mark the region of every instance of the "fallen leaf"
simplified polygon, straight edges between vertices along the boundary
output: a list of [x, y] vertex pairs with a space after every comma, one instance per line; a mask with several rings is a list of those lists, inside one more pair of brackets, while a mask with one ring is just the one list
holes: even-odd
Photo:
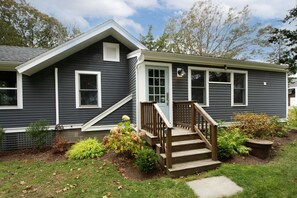
[[26, 192], [27, 194], [27, 190], [26, 190], [21, 191], [25, 194]]
[[111, 192], [107, 192], [107, 197], [111, 197], [112, 193]]
[[53, 173], [53, 176], [56, 176], [56, 173]]
[[25, 184], [25, 181], [21, 181], [20, 184], [23, 185]]
[[86, 193], [86, 189], [82, 189], [83, 194], [85, 191]]
[[32, 188], [32, 186], [27, 186], [26, 185], [25, 190], [28, 190]]
[[79, 171], [82, 169], [80, 168], [76, 169]]
[[80, 177], [80, 175], [78, 175], [74, 178], [77, 179], [81, 178]]
[[118, 190], [121, 190], [123, 188], [121, 184], [119, 187], [118, 185]]

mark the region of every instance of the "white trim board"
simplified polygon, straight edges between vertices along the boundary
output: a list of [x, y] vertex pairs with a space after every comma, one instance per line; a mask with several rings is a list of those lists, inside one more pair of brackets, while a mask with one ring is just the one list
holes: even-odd
[[129, 95], [118, 102], [100, 114], [84, 124], [82, 127], [82, 131], [86, 131], [95, 124], [110, 114], [124, 105], [131, 100], [132, 100], [132, 94]]
[[126, 30], [113, 20], [110, 20], [73, 39], [38, 56], [20, 65], [16, 68], [19, 72], [29, 76], [67, 57], [87, 47], [96, 42], [97, 42], [110, 35], [117, 39], [126, 46], [132, 50], [143, 49], [148, 49], [142, 44]]
[[59, 122], [59, 97], [58, 82], [58, 68], [55, 68], [55, 95], [56, 111], [56, 124], [59, 124], [60, 120]]

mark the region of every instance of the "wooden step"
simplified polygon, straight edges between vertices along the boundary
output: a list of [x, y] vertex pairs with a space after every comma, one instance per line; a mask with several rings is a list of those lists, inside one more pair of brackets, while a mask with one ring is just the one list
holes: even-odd
[[197, 134], [199, 133], [191, 132], [187, 132], [189, 133], [185, 133], [172, 135], [172, 141], [174, 142], [187, 140], [200, 139], [199, 135]]
[[[192, 161], [206, 159], [211, 157], [211, 152], [210, 150], [206, 148], [201, 148], [203, 149], [198, 149], [188, 150], [182, 151], [172, 152], [172, 163], [174, 164], [179, 163]], [[164, 164], [165, 164], [166, 158], [166, 157], [165, 153], [161, 153], [160, 155]]]
[[[190, 150], [194, 149], [205, 148], [205, 144], [202, 140], [198, 139], [193, 139], [195, 140], [186, 140], [182, 141], [172, 142], [172, 151], [174, 152], [179, 151]], [[159, 155], [160, 153], [160, 149], [161, 145], [160, 144], [156, 144], [156, 150]]]
[[214, 169], [220, 166], [221, 162], [219, 161], [214, 161], [210, 159], [205, 159], [203, 160], [199, 160], [187, 162], [180, 163], [174, 164], [173, 163], [172, 168], [168, 169], [167, 168], [167, 173], [171, 176], [169, 177], [177, 178], [175, 177], [185, 176], [201, 172], [209, 170]]

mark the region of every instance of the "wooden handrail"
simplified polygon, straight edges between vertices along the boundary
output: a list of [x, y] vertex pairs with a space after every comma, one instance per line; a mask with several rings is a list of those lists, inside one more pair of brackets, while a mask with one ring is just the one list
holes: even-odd
[[161, 148], [161, 152], [165, 152], [166, 158], [166, 164], [167, 168], [172, 168], [172, 130], [173, 126], [172, 125], [168, 120], [160, 108], [157, 103], [151, 102], [141, 102], [141, 128], [151, 133], [156, 136], [160, 144]]
[[199, 104], [194, 101], [175, 101], [174, 104], [174, 126], [177, 126], [189, 129], [194, 132], [197, 132], [200, 137], [205, 143], [208, 148], [212, 151], [212, 158], [213, 160], [217, 160], [217, 128], [218, 124], [213, 119]]

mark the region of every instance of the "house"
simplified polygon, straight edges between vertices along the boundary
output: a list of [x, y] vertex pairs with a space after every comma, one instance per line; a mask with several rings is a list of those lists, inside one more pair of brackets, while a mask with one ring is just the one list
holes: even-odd
[[[248, 111], [286, 118], [287, 112], [287, 74], [285, 66], [255, 62], [150, 51], [129, 33], [114, 21], [111, 20], [51, 50], [16, 47], [0, 46], [0, 125], [5, 128], [4, 149], [20, 149], [29, 147], [31, 143], [25, 132], [29, 123], [45, 118], [53, 131], [57, 125], [64, 130], [59, 131], [73, 141], [84, 136], [102, 136], [118, 122], [122, 115], [128, 115], [138, 129], [144, 129], [152, 133], [159, 141], [157, 148], [159, 154], [181, 149], [171, 142], [167, 146], [172, 144], [172, 148], [165, 148], [165, 141], [170, 141], [169, 136], [175, 141], [180, 138], [188, 144], [192, 144], [193, 134], [182, 135], [178, 139], [175, 134], [180, 135], [171, 127], [178, 126], [202, 133], [211, 130], [211, 134], [216, 131], [216, 120], [230, 121], [234, 113]], [[214, 162], [216, 159], [215, 152], [216, 136], [202, 137], [206, 142], [206, 146], [211, 149]], [[177, 163], [183, 161], [183, 157], [165, 153], [164, 158], [164, 163]], [[202, 156], [210, 156], [209, 150], [202, 150], [197, 156], [196, 160]], [[193, 148], [199, 148], [204, 142], [194, 142]], [[191, 114], [190, 106], [196, 113]]]

